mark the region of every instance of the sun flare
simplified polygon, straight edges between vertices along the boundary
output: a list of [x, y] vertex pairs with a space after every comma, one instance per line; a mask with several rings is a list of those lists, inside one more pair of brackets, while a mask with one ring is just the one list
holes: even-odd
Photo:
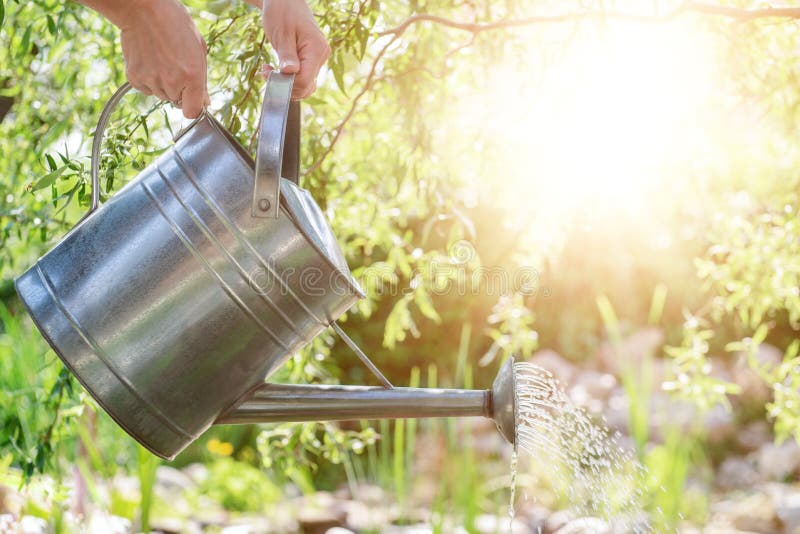
[[705, 41], [703, 34], [684, 25], [650, 25], [618, 24], [575, 39], [554, 54], [543, 53], [541, 43], [532, 43], [530, 60], [521, 64], [505, 64], [489, 74], [481, 90], [461, 97], [458, 114], [460, 125], [466, 131], [482, 130], [478, 150], [492, 144], [499, 157], [482, 165], [474, 178], [485, 183], [487, 174], [494, 174], [524, 210], [532, 197], [545, 198], [554, 215], [593, 203], [620, 208], [642, 205], [643, 195], [657, 188], [670, 188], [664, 180], [689, 163], [702, 149], [709, 129], [704, 117], [714, 90], [715, 64], [711, 45]]

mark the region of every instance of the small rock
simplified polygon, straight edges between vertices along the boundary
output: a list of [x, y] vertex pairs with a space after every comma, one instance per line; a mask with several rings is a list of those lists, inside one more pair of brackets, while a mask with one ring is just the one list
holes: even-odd
[[611, 532], [610, 527], [603, 521], [596, 518], [586, 517], [584, 518], [574, 519], [557, 530], [555, 534], [610, 534]]
[[797, 472], [800, 467], [800, 446], [792, 439], [785, 441], [779, 445], [772, 443], [765, 443], [758, 452], [758, 468], [761, 475], [764, 479], [771, 480], [782, 481]]
[[783, 532], [786, 534], [800, 534], [800, 488], [791, 485], [774, 483], [762, 486], [766, 494], [770, 495], [775, 509], [775, 513], [783, 526]]
[[580, 372], [578, 376], [574, 379], [574, 387], [581, 386], [590, 398], [604, 401], [607, 400], [618, 384], [616, 377], [609, 373], [603, 373], [591, 370], [585, 370]]
[[714, 445], [721, 444], [732, 438], [735, 434], [737, 430], [735, 420], [732, 411], [720, 404], [715, 404], [704, 416], [704, 424], [708, 437], [708, 443]]
[[760, 420], [749, 423], [737, 431], [736, 436], [738, 446], [745, 452], [753, 452], [758, 450], [767, 443], [772, 441], [772, 433], [770, 425], [766, 421]]
[[156, 484], [162, 487], [168, 491], [184, 491], [192, 489], [196, 487], [196, 483], [190, 475], [183, 471], [164, 465], [157, 467], [156, 476]]
[[762, 481], [762, 478], [753, 462], [745, 458], [737, 457], [730, 457], [725, 460], [717, 470], [716, 483], [720, 489], [728, 491], [741, 488], [750, 488]]
[[777, 515], [784, 528], [784, 532], [788, 534], [800, 534], [800, 503], [793, 503], [790, 505], [780, 505], [776, 510]]
[[[664, 334], [662, 329], [655, 327], [649, 327], [636, 331], [627, 337], [617, 346], [609, 342], [603, 343], [597, 354], [602, 368], [607, 372], [620, 377], [623, 369], [622, 362], [634, 369], [640, 369], [642, 360], [645, 355], [654, 355], [664, 342]], [[659, 360], [652, 362], [655, 383], [660, 383], [663, 373], [662, 369], [658, 366]]]
[[346, 514], [346, 525], [351, 528], [357, 531], [370, 530], [379, 530], [380, 527], [391, 522], [391, 510], [383, 503], [375, 503], [369, 504], [360, 500], [350, 500], [341, 502], [342, 508]]
[[[266, 534], [271, 533], [297, 532], [297, 525], [295, 521], [285, 513], [276, 510], [267, 516], [257, 513], [237, 515], [231, 518], [227, 524], [222, 527], [225, 534], [238, 533]], [[216, 532], [216, 528], [210, 531]], [[199, 530], [196, 534], [200, 534]]]
[[355, 534], [355, 532], [346, 528], [338, 527], [334, 527], [332, 528], [327, 530], [325, 534]]
[[21, 513], [25, 500], [22, 495], [10, 486], [0, 485], [0, 513], [4, 514], [9, 513], [13, 515], [18, 515]]
[[324, 509], [304, 508], [299, 512], [297, 520], [304, 534], [324, 534], [330, 529], [336, 527], [344, 527], [346, 523], [346, 513], [342, 510], [330, 508]]
[[220, 531], [220, 534], [257, 534], [257, 532], [252, 526], [248, 525], [231, 525], [223, 527]]
[[46, 534], [48, 531], [48, 527], [47, 523], [44, 519], [30, 515], [21, 517], [17, 530], [15, 532], [18, 534]]
[[158, 517], [150, 520], [150, 530], [164, 534], [200, 534], [202, 530], [199, 524], [191, 520], [183, 520], [178, 518]]
[[696, 405], [688, 401], [675, 398], [668, 394], [656, 390], [651, 393], [650, 402], [649, 431], [651, 439], [658, 441], [665, 439], [664, 431], [668, 428], [679, 427], [688, 433], [701, 417], [710, 443], [719, 444], [731, 439], [736, 430], [735, 422], [732, 412], [721, 405], [714, 406], [704, 414], [700, 414]]
[[545, 523], [544, 534], [552, 534], [556, 532], [561, 528], [569, 523], [575, 516], [570, 512], [565, 510], [561, 510], [553, 513], [547, 519]]
[[780, 523], [775, 513], [775, 509], [770, 498], [761, 492], [742, 499], [723, 501], [714, 504], [712, 508], [716, 515], [715, 519], [719, 524], [721, 519], [727, 520], [731, 526], [738, 530], [766, 534], [772, 534], [780, 532]]
[[531, 529], [521, 521], [516, 518], [510, 521], [508, 517], [501, 517], [496, 515], [486, 514], [482, 514], [475, 519], [475, 527], [476, 531], [482, 534], [533, 534]]
[[538, 534], [544, 531], [547, 519], [551, 514], [550, 510], [542, 506], [532, 502], [522, 501], [521, 504], [518, 500], [517, 507], [517, 518], [526, 518], [529, 526]]
[[735, 380], [732, 372], [731, 372], [729, 363], [727, 359], [711, 356], [709, 360], [711, 364], [711, 369], [710, 376], [726, 382], [734, 382]]
[[534, 364], [547, 370], [563, 385], [571, 383], [574, 377], [576, 377], [579, 371], [578, 367], [567, 360], [555, 351], [548, 349], [544, 349], [538, 351], [532, 355], [529, 362]]
[[608, 428], [626, 434], [629, 422], [629, 402], [626, 394], [624, 390], [621, 386], [617, 386], [610, 395], [604, 412], [605, 424]]
[[386, 498], [384, 490], [379, 485], [361, 484], [355, 488], [355, 494], [352, 498], [360, 502], [376, 504], [381, 504], [386, 502]]
[[[423, 524], [413, 525], [401, 526], [395, 525], [387, 526], [381, 529], [381, 534], [432, 534], [433, 530], [431, 526]], [[459, 532], [457, 528], [455, 532]]]
[[86, 531], [91, 534], [126, 534], [132, 531], [132, 527], [131, 523], [128, 519], [102, 513], [92, 514]]
[[199, 463], [193, 463], [183, 468], [182, 471], [196, 484], [200, 484], [204, 482], [208, 479], [209, 474], [209, 470], [207, 466], [203, 464]]
[[[741, 394], [737, 396], [738, 399], [761, 406], [771, 398], [772, 394], [770, 386], [749, 366], [747, 355], [738, 352], [736, 364], [731, 370], [734, 382], [741, 387]], [[755, 358], [759, 365], [772, 368], [780, 364], [783, 359], [783, 353], [778, 348], [763, 342], [756, 351]]]
[[774, 534], [780, 530], [780, 524], [776, 517], [739, 515], [733, 518], [733, 524], [735, 528], [748, 532], [753, 532], [763, 534]]

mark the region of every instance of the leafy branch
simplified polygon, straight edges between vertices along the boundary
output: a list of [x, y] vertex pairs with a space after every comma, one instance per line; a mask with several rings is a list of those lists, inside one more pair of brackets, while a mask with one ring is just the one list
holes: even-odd
[[618, 20], [636, 22], [666, 22], [688, 13], [693, 13], [730, 18], [742, 22], [768, 18], [800, 19], [800, 7], [778, 6], [768, 5], [756, 8], [742, 8], [699, 2], [688, 1], [661, 13], [646, 14], [613, 10], [589, 10], [550, 15], [537, 15], [516, 19], [507, 19], [485, 23], [453, 20], [445, 17], [425, 13], [411, 16], [392, 28], [376, 33], [376, 38], [391, 37], [380, 49], [371, 64], [366, 80], [361, 89], [354, 97], [348, 110], [340, 121], [333, 129], [333, 136], [329, 144], [305, 172], [304, 175], [311, 174], [320, 168], [327, 157], [331, 154], [345, 127], [354, 114], [362, 98], [375, 85], [378, 67], [389, 48], [412, 26], [426, 22], [471, 33], [473, 38], [467, 45], [463, 45], [448, 53], [447, 57], [473, 43], [475, 36], [481, 33], [522, 27], [539, 24], [572, 22], [584, 20]]
[[354, 114], [360, 101], [366, 93], [370, 90], [374, 83], [378, 66], [381, 60], [391, 46], [400, 36], [394, 36], [384, 45], [376, 55], [372, 63], [366, 80], [362, 88], [354, 97], [348, 110], [342, 119], [333, 130], [334, 134], [328, 146], [310, 167], [305, 171], [304, 175], [310, 174], [317, 170], [332, 151], [335, 145], [339, 139], [346, 125]]
[[537, 15], [516, 19], [509, 19], [485, 23], [457, 21], [430, 14], [421, 14], [412, 16], [393, 28], [380, 32], [378, 36], [391, 35], [399, 36], [413, 25], [424, 22], [428, 22], [476, 34], [488, 31], [513, 28], [545, 23], [556, 23], [586, 20], [605, 20], [610, 19], [640, 22], [661, 22], [670, 20], [687, 13], [693, 13], [731, 18], [741, 21], [749, 21], [762, 18], [787, 18], [796, 19], [800, 18], [800, 7], [776, 6], [769, 6], [758, 8], [741, 8], [697, 2], [685, 2], [670, 10], [662, 13], [644, 14], [611, 10], [589, 10], [550, 15]]

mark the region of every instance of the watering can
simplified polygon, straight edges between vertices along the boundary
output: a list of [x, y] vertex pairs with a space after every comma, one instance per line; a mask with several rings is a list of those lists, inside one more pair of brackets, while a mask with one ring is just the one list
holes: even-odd
[[[16, 290], [37, 327], [58, 356], [105, 411], [136, 440], [159, 457], [170, 460], [213, 424], [451, 416], [482, 416], [494, 419], [505, 440], [515, 443], [514, 362], [507, 360], [490, 390], [394, 388], [335, 321], [364, 295], [348, 266], [323, 213], [309, 193], [296, 185], [299, 150], [299, 127], [297, 107], [289, 101], [294, 76], [271, 71], [267, 81], [259, 126], [255, 160], [211, 114], [204, 112], [177, 135], [173, 146], [100, 207], [99, 169], [102, 138], [113, 110], [131, 87], [127, 83], [112, 96], [102, 112], [93, 139], [91, 169], [92, 191], [90, 211], [61, 241], [15, 281]], [[377, 387], [264, 383], [294, 353], [330, 325], [384, 384]]]

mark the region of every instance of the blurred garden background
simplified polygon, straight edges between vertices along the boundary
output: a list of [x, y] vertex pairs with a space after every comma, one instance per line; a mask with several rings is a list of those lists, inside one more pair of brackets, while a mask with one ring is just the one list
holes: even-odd
[[[636, 0], [333, 0], [311, 4], [333, 51], [313, 97], [305, 101], [301, 183], [320, 202], [367, 297], [349, 312], [342, 325], [396, 385], [488, 388], [502, 362], [511, 354], [552, 371], [574, 403], [621, 436], [618, 441], [647, 471], [640, 484], [642, 517], [657, 532], [800, 532], [800, 215], [800, 25], [800, 4], [778, 9], [759, 2]], [[79, 220], [88, 205], [89, 144], [100, 109], [125, 76], [116, 29], [84, 7], [59, 0], [0, 0], [0, 530], [12, 532], [346, 532], [509, 532], [510, 450], [489, 421], [459, 419], [215, 427], [169, 464], [142, 449], [109, 419], [68, 374], [27, 317], [13, 290], [13, 280]], [[235, 0], [186, 2], [208, 44], [211, 111], [247, 147], [254, 136], [263, 85], [261, 66], [274, 61], [256, 10]], [[168, 147], [182, 120], [168, 105], [131, 95], [112, 119], [102, 163], [103, 201]], [[521, 459], [513, 532], [607, 532], [602, 521], [577, 521], [583, 507], [569, 496], [571, 475], [545, 457]], [[275, 380], [290, 382], [375, 384], [374, 378], [330, 331], [293, 357]]]

